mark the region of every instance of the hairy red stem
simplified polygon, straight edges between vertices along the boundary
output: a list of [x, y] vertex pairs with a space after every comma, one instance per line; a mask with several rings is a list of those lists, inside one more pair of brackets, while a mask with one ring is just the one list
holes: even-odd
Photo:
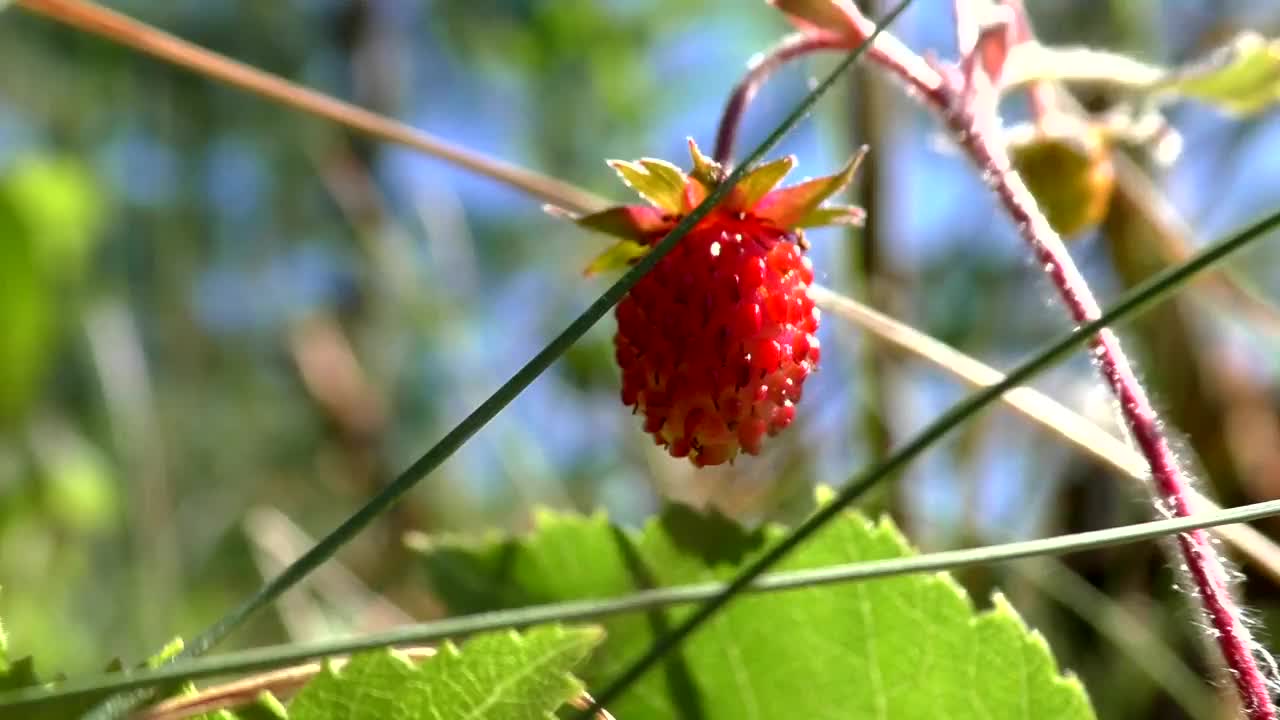
[[[982, 122], [960, 92], [945, 84], [933, 86], [909, 74], [900, 74], [928, 106], [942, 117], [954, 140], [969, 155], [1057, 289], [1073, 320], [1079, 325], [1095, 319], [1102, 313], [1087, 283], [1018, 174], [1011, 168], [1006, 149], [989, 133], [999, 122]], [[1198, 596], [1247, 717], [1251, 720], [1276, 720], [1265, 677], [1253, 653], [1254, 644], [1228, 587], [1226, 571], [1206, 532], [1198, 530], [1177, 535], [1177, 542], [1191, 582]], [[1118, 400], [1128, 429], [1150, 467], [1160, 513], [1183, 518], [1191, 514], [1190, 487], [1160, 428], [1159, 417], [1135, 375], [1117, 337], [1109, 330], [1100, 331], [1089, 343], [1100, 372]], [[884, 66], [900, 73], [913, 63], [899, 60]]]
[[[940, 116], [956, 144], [965, 151], [995, 195], [1059, 293], [1074, 322], [1079, 325], [1096, 319], [1102, 313], [1087, 283], [1018, 174], [1011, 167], [1007, 151], [997, 136], [999, 125], [993, 88], [973, 86], [975, 78], [956, 68], [934, 66], [887, 33], [882, 33], [868, 56], [906, 85], [908, 93]], [[1204, 530], [1181, 533], [1176, 538], [1188, 578], [1199, 600], [1248, 720], [1277, 720], [1266, 681], [1254, 653], [1255, 645], [1230, 592], [1225, 567]], [[1159, 417], [1135, 375], [1116, 335], [1106, 328], [1090, 340], [1090, 348], [1101, 374], [1117, 399], [1128, 428], [1150, 468], [1158, 510], [1167, 516], [1186, 517], [1192, 513], [1192, 489], [1160, 428]], [[841, 29], [842, 50], [862, 42], [874, 29], [874, 24], [851, 3], [837, 4], [848, 22]], [[965, 46], [965, 38], [976, 41], [976, 28], [958, 27], [962, 53], [973, 53], [975, 48]], [[1012, 3], [1019, 32], [1030, 34], [1030, 27], [1019, 3]], [[974, 21], [963, 1], [957, 0], [958, 22]], [[819, 30], [812, 37], [823, 40], [828, 36]], [[1043, 94], [1034, 99], [1044, 103], [1049, 99]]]
[[787, 36], [774, 48], [755, 57], [749, 62], [746, 74], [734, 89], [723, 112], [718, 128], [713, 158], [727, 170], [731, 169], [732, 152], [743, 113], [761, 86], [778, 67], [795, 58], [819, 50], [845, 49], [845, 43], [834, 37], [796, 33]]
[[[1177, 541], [1192, 584], [1201, 601], [1248, 717], [1252, 720], [1272, 720], [1276, 718], [1265, 679], [1251, 650], [1254, 644], [1231, 595], [1224, 567], [1206, 532], [1199, 530], [1178, 534]], [[960, 126], [950, 124], [954, 132], [967, 125], [970, 129], [965, 146], [973, 161], [979, 165], [992, 188], [1057, 289], [1075, 322], [1081, 324], [1095, 319], [1102, 313], [1084, 280], [1017, 173], [1011, 171], [1004, 148], [993, 144], [986, 133], [973, 132], [971, 122]], [[1188, 482], [1159, 427], [1159, 417], [1134, 374], [1116, 336], [1109, 330], [1100, 331], [1089, 343], [1099, 369], [1118, 400], [1127, 425], [1139, 449], [1149, 462], [1160, 513], [1183, 518], [1192, 514]], [[954, 119], [963, 124], [963, 116]]]

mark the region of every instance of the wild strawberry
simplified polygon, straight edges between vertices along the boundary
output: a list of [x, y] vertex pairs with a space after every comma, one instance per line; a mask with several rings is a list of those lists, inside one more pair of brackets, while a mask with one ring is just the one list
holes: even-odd
[[[860, 155], [836, 175], [774, 190], [796, 161], [790, 156], [755, 168], [629, 292], [617, 307], [616, 358], [622, 372], [622, 402], [644, 416], [644, 428], [675, 457], [688, 457], [697, 467], [732, 461], [742, 451], [757, 455], [764, 437], [775, 434], [792, 423], [804, 381], [819, 363], [818, 311], [806, 292], [814, 277], [801, 228], [819, 225], [861, 222], [862, 210], [850, 206], [821, 207], [824, 200], [848, 184]], [[651, 205], [621, 206], [576, 219], [581, 226], [624, 238], [589, 266], [587, 273], [635, 263], [709, 193], [724, 173], [690, 141], [694, 168], [690, 175], [661, 160], [611, 161], [610, 166]]]

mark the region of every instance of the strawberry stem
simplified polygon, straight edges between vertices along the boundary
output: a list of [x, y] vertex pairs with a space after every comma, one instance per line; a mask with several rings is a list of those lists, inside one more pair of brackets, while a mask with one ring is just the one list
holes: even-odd
[[734, 89], [722, 114], [717, 134], [713, 157], [726, 171], [731, 170], [732, 152], [745, 110], [763, 83], [780, 67], [789, 61], [813, 52], [824, 50], [846, 50], [848, 45], [833, 36], [814, 36], [801, 33], [794, 33], [783, 38], [781, 42], [773, 48], [756, 56], [749, 62], [746, 74]]
[[[1011, 167], [1005, 147], [1000, 140], [994, 88], [983, 79], [931, 67], [927, 73], [916, 73], [922, 59], [887, 34], [869, 57], [906, 83], [910, 93], [939, 115], [958, 146], [971, 158], [1056, 288], [1078, 327], [1097, 320], [1102, 313], [1089, 287], [1019, 175]], [[1246, 717], [1250, 720], [1276, 720], [1265, 677], [1253, 652], [1257, 645], [1242, 622], [1240, 610], [1230, 593], [1225, 567], [1205, 532], [1192, 530], [1176, 536], [1187, 575], [1223, 657]], [[1192, 489], [1160, 428], [1160, 419], [1137, 378], [1115, 334], [1103, 327], [1088, 341], [1102, 376], [1119, 402], [1126, 424], [1151, 470], [1153, 491], [1160, 513], [1175, 517], [1188, 517], [1192, 511]], [[875, 26], [850, 3], [846, 6], [859, 30]], [[974, 67], [962, 58], [960, 67]], [[1011, 3], [1017, 12], [1022, 4]], [[957, 28], [962, 37], [966, 27]]]

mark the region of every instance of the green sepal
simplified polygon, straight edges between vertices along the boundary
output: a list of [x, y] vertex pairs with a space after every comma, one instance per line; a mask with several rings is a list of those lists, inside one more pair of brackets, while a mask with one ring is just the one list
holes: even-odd
[[588, 265], [583, 274], [589, 276], [602, 272], [623, 269], [629, 267], [650, 250], [650, 246], [630, 240], [621, 240], [610, 247], [598, 256]]
[[657, 178], [662, 182], [665, 192], [675, 194], [682, 193], [687, 180], [683, 171], [676, 165], [664, 160], [652, 158], [643, 158], [638, 161], [653, 177]]
[[693, 168], [689, 176], [692, 181], [686, 185], [684, 198], [686, 211], [691, 210], [699, 205], [723, 180], [725, 176], [723, 167], [713, 159], [703, 154], [693, 138], [689, 137], [687, 141]]
[[836, 225], [861, 226], [865, 223], [866, 212], [863, 208], [851, 205], [830, 205], [816, 208], [804, 216], [794, 227], [809, 228]]
[[686, 178], [681, 170], [671, 163], [659, 159], [646, 158], [635, 162], [616, 160], [608, 161], [609, 166], [615, 170], [623, 181], [643, 198], [657, 207], [671, 214], [681, 213], [684, 208], [684, 192], [686, 184]]
[[769, 162], [760, 164], [743, 177], [734, 188], [727, 205], [732, 212], [749, 212], [759, 201], [776, 188], [781, 181], [795, 167], [796, 159], [793, 154]]
[[693, 138], [689, 137], [687, 141], [693, 166], [690, 176], [710, 189], [722, 182], [725, 174], [722, 166], [711, 158], [703, 154]]
[[769, 193], [756, 204], [752, 211], [754, 215], [770, 221], [778, 227], [783, 228], [797, 227], [827, 199], [844, 188], [851, 180], [867, 150], [865, 146], [855, 154], [841, 171], [833, 175], [814, 179], [789, 187], [779, 189]]
[[658, 208], [642, 205], [632, 205], [615, 207], [573, 219], [580, 226], [598, 232], [620, 238], [644, 243], [670, 229], [674, 221], [671, 217]]

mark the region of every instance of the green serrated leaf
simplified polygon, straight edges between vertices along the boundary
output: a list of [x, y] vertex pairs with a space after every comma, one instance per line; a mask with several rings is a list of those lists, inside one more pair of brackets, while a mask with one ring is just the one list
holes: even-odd
[[795, 155], [789, 155], [757, 166], [736, 185], [730, 197], [729, 204], [730, 208], [736, 211], [749, 211], [767, 194], [774, 189], [795, 166], [796, 160]]
[[685, 177], [678, 167], [664, 161], [647, 158], [636, 162], [617, 160], [611, 160], [607, 163], [615, 170], [624, 182], [646, 200], [666, 212], [674, 215], [683, 212]]
[[1269, 40], [1253, 32], [1246, 32], [1196, 66], [1179, 71], [1157, 85], [1155, 89], [1198, 100], [1235, 114], [1249, 114], [1258, 112], [1280, 103], [1280, 40]]
[[[820, 587], [795, 593], [740, 597], [609, 709], [617, 717], [699, 717], [707, 719], [840, 717], [919, 718], [1085, 719], [1094, 716], [1079, 681], [1060, 674], [1042, 637], [1028, 630], [1006, 602], [997, 597], [994, 609], [979, 613], [961, 588], [944, 573]], [[783, 536], [779, 527], [747, 533], [720, 516], [702, 516], [675, 506], [636, 534], [612, 527], [603, 516], [540, 515], [530, 538], [480, 544], [438, 539], [424, 548], [425, 565], [438, 591], [454, 612], [486, 611], [538, 602], [622, 596], [643, 588], [726, 578]], [[905, 540], [887, 521], [876, 524], [847, 513], [790, 556], [780, 569], [798, 569], [905, 556], [912, 553]], [[606, 622], [607, 640], [583, 676], [591, 687], [604, 685], [666, 629], [693, 611], [687, 607], [614, 617]]]
[[387, 650], [359, 654], [338, 670], [328, 669], [305, 686], [288, 706], [290, 720], [544, 720], [554, 717], [555, 710], [582, 692], [581, 683], [569, 674], [604, 637], [598, 628], [537, 627], [523, 634], [512, 632], [481, 635], [466, 642], [461, 649], [446, 642], [435, 656], [416, 664], [397, 651]]

